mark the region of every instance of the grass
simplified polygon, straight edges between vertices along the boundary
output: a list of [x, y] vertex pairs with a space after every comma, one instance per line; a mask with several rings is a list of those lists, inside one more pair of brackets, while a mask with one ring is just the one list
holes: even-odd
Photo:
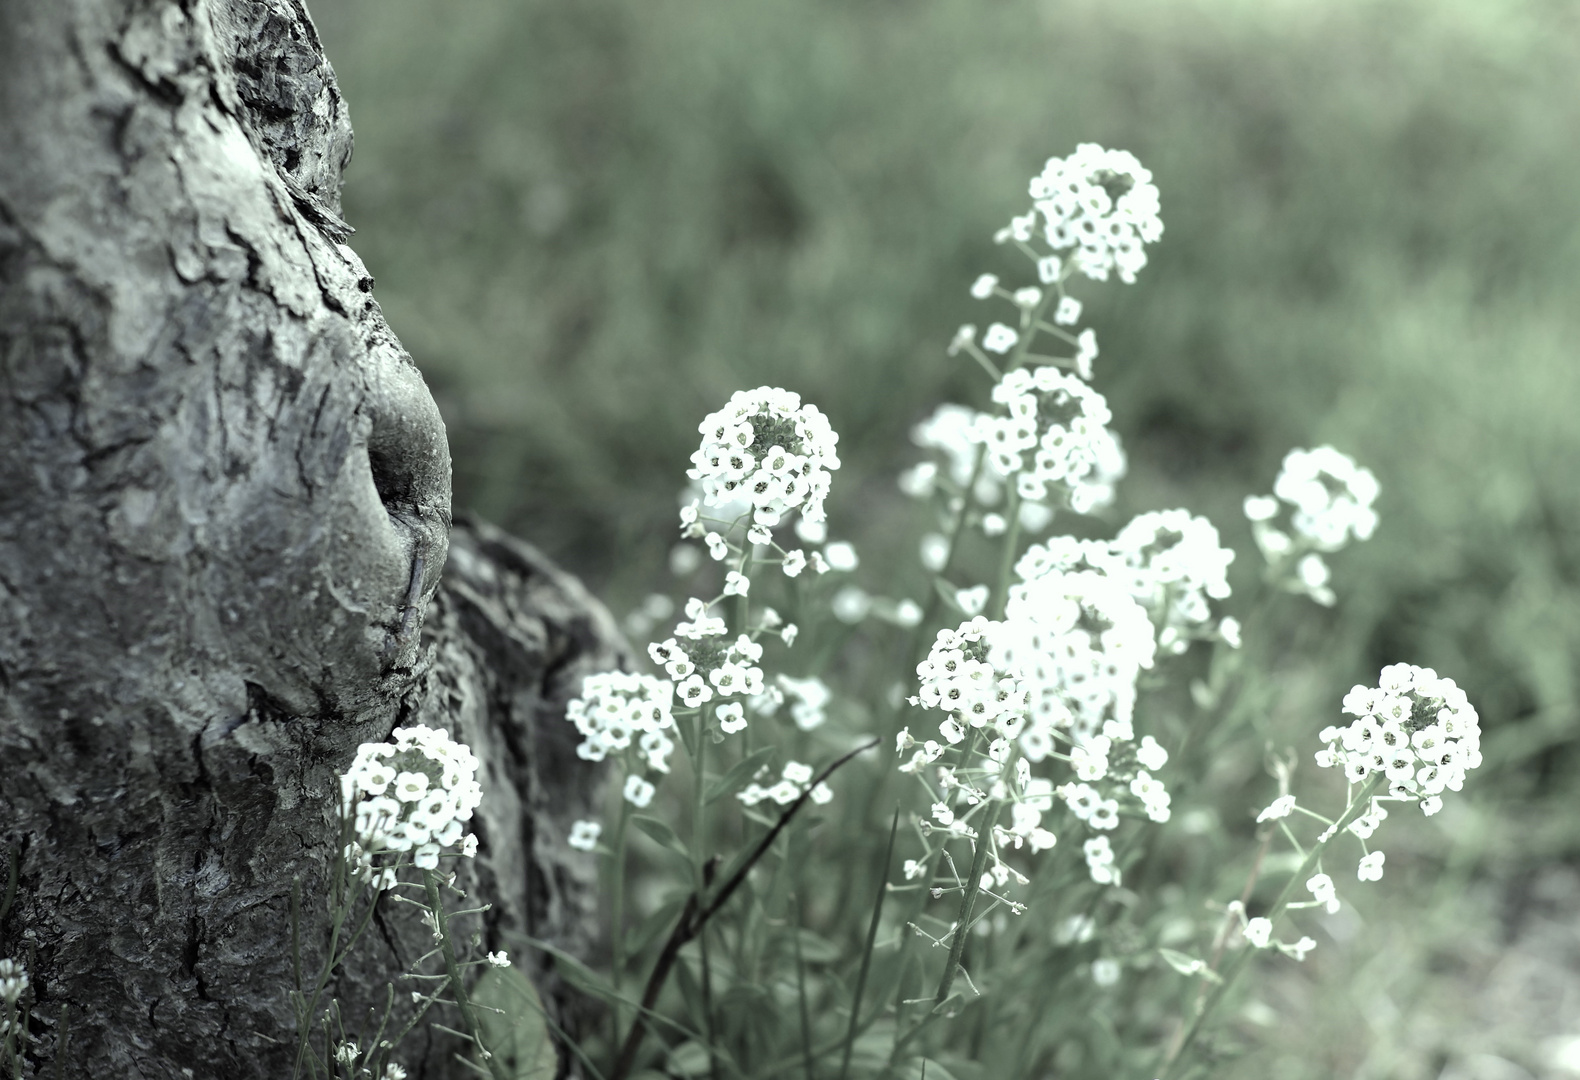
[[[1371, 467], [1383, 482], [1379, 536], [1338, 560], [1339, 610], [1310, 630], [1285, 629], [1284, 697], [1269, 732], [1292, 743], [1326, 721], [1338, 693], [1396, 659], [1432, 665], [1467, 687], [1488, 731], [1488, 765], [1459, 816], [1400, 830], [1402, 851], [1344, 943], [1269, 984], [1274, 1020], [1244, 1024], [1247, 1053], [1225, 1077], [1433, 1076], [1443, 1061], [1496, 1052], [1539, 1068], [1534, 1035], [1512, 1048], [1483, 1020], [1471, 977], [1425, 979], [1457, 941], [1492, 951], [1505, 928], [1499, 900], [1528, 874], [1580, 850], [1566, 792], [1575, 775], [1575, 656], [1580, 647], [1580, 507], [1570, 464], [1580, 456], [1580, 374], [1573, 362], [1580, 213], [1576, 15], [1555, 4], [1182, 2], [944, 4], [586, 0], [575, 5], [477, 0], [462, 13], [429, 0], [337, 0], [313, 5], [359, 133], [345, 204], [388, 316], [433, 385], [451, 429], [458, 502], [538, 542], [625, 611], [651, 590], [678, 588], [661, 574], [696, 422], [737, 388], [769, 383], [795, 389], [830, 413], [845, 459], [830, 506], [835, 534], [858, 543], [865, 586], [892, 595], [918, 595], [914, 509], [894, 491], [893, 473], [916, 459], [906, 432], [939, 401], [966, 399], [974, 375], [942, 352], [957, 323], [980, 317], [964, 289], [978, 272], [1013, 266], [987, 238], [1021, 203], [1026, 175], [1085, 139], [1131, 149], [1157, 174], [1167, 231], [1139, 284], [1085, 292], [1102, 348], [1097, 385], [1108, 396], [1132, 463], [1115, 516], [1180, 504], [1209, 515], [1252, 566], [1239, 497], [1267, 488], [1287, 448], [1330, 441]], [[1262, 775], [1259, 747], [1219, 764], [1214, 783], [1245, 784]], [[1402, 1002], [1437, 984], [1427, 1038]], [[807, 899], [810, 919], [827, 924], [838, 901]], [[857, 874], [848, 904], [865, 909], [873, 889]]]

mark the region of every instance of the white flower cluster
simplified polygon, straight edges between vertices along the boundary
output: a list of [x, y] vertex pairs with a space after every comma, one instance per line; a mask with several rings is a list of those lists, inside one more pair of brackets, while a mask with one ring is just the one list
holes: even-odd
[[821, 725], [826, 720], [826, 709], [833, 696], [829, 687], [817, 677], [798, 678], [781, 674], [776, 677], [777, 686], [789, 700], [791, 718], [800, 730], [809, 731]]
[[805, 520], [817, 522], [826, 518], [823, 504], [831, 481], [830, 471], [838, 468], [837, 438], [824, 415], [812, 404], [802, 405], [798, 394], [778, 388], [763, 387], [750, 391], [737, 391], [723, 409], [711, 414], [698, 426], [704, 440], [693, 456], [688, 476], [702, 483], [706, 505], [719, 506], [744, 496], [752, 504], [754, 525], [769, 529], [779, 524], [783, 515], [798, 509]]
[[[1159, 194], [1151, 175], [1132, 154], [1084, 142], [1067, 158], [1050, 158], [1039, 176], [1032, 179], [1029, 190], [1034, 210], [1016, 219], [994, 239], [1029, 242], [1041, 216], [1043, 239], [1056, 252], [1075, 250], [1070, 259], [1083, 274], [1095, 280], [1105, 280], [1114, 269], [1127, 284], [1147, 262], [1144, 246], [1161, 238], [1163, 227], [1159, 214]], [[1058, 269], [1042, 275], [1045, 281], [1058, 280]]]
[[[1055, 729], [1068, 731], [1075, 742], [1084, 743], [1100, 733], [1126, 743], [1134, 737], [1131, 724], [1139, 672], [1153, 665], [1156, 649], [1153, 627], [1144, 610], [1121, 581], [1095, 571], [1049, 572], [1023, 579], [1010, 587], [1006, 607], [1007, 632], [1000, 637], [1001, 660], [1018, 674], [1030, 702], [1029, 721], [1020, 736], [1020, 747], [1033, 762], [1040, 761], [1053, 749]], [[1036, 564], [1023, 558], [1018, 565], [1023, 574]]]
[[[912, 428], [912, 441], [921, 448], [939, 451], [944, 460], [942, 474], [951, 495], [962, 491], [970, 483], [979, 452], [983, 452], [983, 440], [977, 437], [978, 428], [993, 419], [965, 406], [945, 403], [937, 407], [932, 416]], [[926, 460], [900, 474], [899, 487], [906, 495], [919, 499], [931, 498], [938, 490], [941, 472], [939, 463]], [[1087, 487], [1109, 486], [1106, 496], [1098, 489], [1096, 506], [1112, 500], [1112, 486], [1124, 472], [1124, 458], [1116, 437], [1112, 453], [1106, 452], [1099, 469], [1087, 477]], [[1003, 481], [990, 466], [979, 471], [972, 493], [978, 506], [992, 507], [1003, 500]], [[1028, 533], [1044, 531], [1053, 518], [1053, 510], [1040, 502], [1022, 501], [1019, 511], [1020, 526]], [[988, 536], [1002, 535], [1009, 524], [1000, 513], [984, 514], [981, 524]]]
[[[1154, 774], [1169, 759], [1166, 750], [1149, 735], [1136, 747], [1131, 719], [1139, 670], [1154, 661], [1153, 630], [1143, 610], [1119, 583], [1095, 572], [1054, 573], [1017, 586], [1011, 593], [1005, 622], [993, 622], [981, 617], [939, 634], [926, 660], [917, 667], [920, 689], [912, 703], [951, 714], [939, 725], [943, 741], [924, 740], [900, 771], [918, 773], [962, 740], [970, 727], [986, 731], [989, 761], [1008, 762], [1015, 739], [1024, 757], [1016, 763], [1014, 786], [994, 780], [992, 797], [1012, 799], [1012, 827], [999, 838], [1016, 846], [1028, 839], [1034, 851], [1053, 845], [1053, 834], [1040, 827], [1041, 816], [1057, 796], [1086, 826], [1107, 831], [1118, 826], [1122, 800], [1134, 800], [1149, 819], [1161, 822], [1170, 817], [1170, 795]], [[1050, 780], [1029, 775], [1031, 763], [1046, 761], [1060, 741], [1070, 746], [1067, 758], [1076, 780], [1055, 788]], [[980, 801], [949, 768], [939, 768], [943, 788], [960, 785], [967, 802]], [[901, 732], [895, 748], [901, 753], [917, 745], [908, 730]], [[957, 821], [943, 802], [949, 820], [934, 814], [940, 825], [950, 827]]]
[[917, 700], [922, 707], [944, 711], [950, 715], [940, 725], [941, 732], [951, 745], [961, 743], [967, 728], [983, 728], [992, 723], [991, 732], [1001, 739], [1012, 739], [1023, 727], [1028, 700], [1016, 674], [993, 662], [995, 638], [1001, 636], [1006, 626], [979, 616], [954, 630], [940, 629], [927, 658], [916, 668], [920, 685]]
[[1005, 374], [992, 391], [993, 400], [1005, 408], [1007, 416], [978, 415], [970, 437], [987, 447], [989, 467], [1000, 477], [1013, 477], [1021, 498], [1040, 503], [1057, 491], [1078, 514], [1090, 512], [1112, 501], [1114, 483], [1124, 474], [1125, 460], [1116, 437], [1106, 428], [1112, 415], [1103, 396], [1078, 378], [1046, 365], [1033, 369], [1020, 368]]
[[[415, 725], [394, 729], [391, 742], [361, 744], [349, 770], [340, 778], [343, 812], [352, 819], [355, 841], [347, 855], [362, 869], [369, 868], [365, 857], [385, 852], [412, 852], [414, 865], [423, 869], [435, 869], [440, 851], [461, 841], [460, 854], [475, 855], [476, 836], [463, 836], [464, 826], [482, 800], [482, 789], [475, 778], [478, 763], [468, 746], [453, 741], [447, 731]], [[388, 872], [380, 876], [385, 885], [392, 883]]]
[[1226, 599], [1230, 592], [1225, 570], [1234, 557], [1234, 551], [1220, 547], [1217, 531], [1207, 520], [1180, 509], [1142, 514], [1130, 522], [1113, 541], [1081, 540], [1071, 537], [1056, 537], [1027, 549], [1015, 566], [1024, 581], [1077, 572], [1094, 572], [1119, 582], [1142, 607], [1158, 629], [1158, 646], [1173, 655], [1184, 652], [1192, 638], [1207, 636], [1203, 629], [1213, 616], [1207, 599]]
[[11, 1006], [17, 1004], [29, 985], [30, 981], [23, 964], [13, 959], [0, 959], [0, 1000]]
[[[1353, 540], [1368, 540], [1378, 524], [1378, 516], [1372, 507], [1380, 489], [1374, 474], [1329, 445], [1310, 450], [1296, 449], [1287, 454], [1271, 496], [1249, 496], [1244, 503], [1244, 512], [1252, 525], [1254, 537], [1265, 558], [1273, 565], [1292, 558], [1297, 560], [1292, 588], [1329, 607], [1337, 600], [1328, 583], [1332, 573], [1319, 552], [1335, 552]], [[1290, 524], [1294, 536], [1274, 524], [1281, 510], [1280, 500], [1294, 508]]]
[[669, 771], [668, 757], [675, 747], [669, 733], [675, 729], [671, 712], [675, 686], [669, 680], [643, 674], [609, 671], [584, 677], [581, 696], [568, 703], [566, 716], [584, 737], [576, 752], [583, 760], [602, 761], [612, 752], [620, 753], [635, 745], [651, 770], [663, 773]]
[[[726, 634], [724, 619], [707, 616], [707, 605], [693, 597], [686, 606], [694, 622], [677, 624], [676, 634], [688, 640], [683, 646], [675, 637], [649, 645], [648, 652], [654, 663], [662, 665], [674, 684], [674, 692], [686, 708], [698, 708], [715, 698], [738, 696], [752, 697], [764, 691], [764, 674], [757, 664], [763, 653], [763, 646], [742, 633], [732, 644], [721, 640]], [[738, 731], [745, 723], [733, 709], [727, 716], [722, 706], [718, 713], [726, 732]]]
[[1175, 655], [1185, 652], [1193, 632], [1210, 621], [1212, 614], [1207, 598], [1222, 600], [1230, 595], [1226, 569], [1235, 556], [1233, 550], [1221, 547], [1216, 528], [1205, 518], [1192, 515], [1188, 510], [1177, 509], [1140, 514], [1124, 527], [1111, 543], [1111, 548], [1124, 562], [1132, 593], [1158, 625], [1160, 647]]
[[[1420, 801], [1422, 812], [1430, 816], [1441, 808], [1443, 790], [1460, 791], [1467, 771], [1481, 764], [1479, 720], [1463, 691], [1451, 679], [1439, 677], [1432, 669], [1397, 663], [1383, 669], [1377, 689], [1357, 685], [1343, 698], [1343, 711], [1356, 718], [1346, 727], [1329, 726], [1319, 735], [1326, 747], [1315, 756], [1320, 767], [1341, 766], [1351, 784], [1360, 782], [1375, 774], [1385, 775], [1391, 799]], [[1376, 828], [1372, 815], [1382, 807], [1375, 807], [1351, 827], [1359, 835]]]
[[[825, 804], [833, 798], [833, 792], [825, 782], [810, 786], [815, 772], [810, 765], [789, 761], [783, 768], [779, 781], [765, 788], [754, 780], [735, 796], [747, 807], [755, 806], [766, 799], [781, 805], [789, 805], [810, 789], [810, 800], [819, 805]], [[766, 773], [766, 769], [758, 774], [758, 780]]]

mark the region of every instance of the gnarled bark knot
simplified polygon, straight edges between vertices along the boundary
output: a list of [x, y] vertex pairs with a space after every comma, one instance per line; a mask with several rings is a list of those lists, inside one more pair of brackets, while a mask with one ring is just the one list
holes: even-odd
[[[562, 846], [569, 820], [589, 812], [595, 787], [559, 714], [583, 672], [619, 663], [618, 635], [600, 606], [528, 547], [484, 527], [458, 530], [450, 556], [450, 460], [442, 421], [418, 371], [381, 316], [367, 271], [348, 245], [337, 193], [352, 144], [347, 111], [305, 9], [295, 0], [16, 0], [0, 5], [0, 843], [20, 852], [19, 900], [0, 926], [0, 955], [32, 958], [37, 1062], [50, 1061], [60, 1005], [73, 1008], [68, 1076], [289, 1076], [291, 964], [287, 910], [294, 875], [316, 896], [332, 853], [335, 777], [361, 741], [381, 739], [400, 721], [446, 726], [480, 755], [487, 798], [474, 824], [485, 849], [462, 878], [493, 909], [482, 930], [496, 949], [521, 930], [583, 951], [592, 945], [590, 869]], [[393, 906], [337, 988], [348, 1017], [384, 999], [384, 986], [424, 949], [424, 931]], [[426, 1034], [409, 1051], [413, 1075], [454, 1076], [449, 1046]], [[310, 936], [303, 961], [316, 964], [323, 944]]]

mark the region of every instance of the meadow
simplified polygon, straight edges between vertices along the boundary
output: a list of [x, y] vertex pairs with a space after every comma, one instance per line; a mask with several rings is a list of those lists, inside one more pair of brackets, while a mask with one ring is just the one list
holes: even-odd
[[[1580, 264], [1580, 14], [1558, 3], [1297, 2], [905, 3], [479, 0], [460, 9], [426, 0], [320, 0], [312, 10], [351, 107], [358, 145], [345, 190], [346, 215], [390, 321], [425, 373], [449, 425], [460, 509], [489, 518], [536, 542], [624, 614], [659, 592], [681, 602], [703, 579], [668, 569], [697, 423], [741, 388], [785, 386], [827, 413], [843, 459], [828, 500], [830, 534], [860, 553], [850, 580], [876, 596], [928, 598], [915, 538], [930, 525], [895, 477], [924, 457], [909, 434], [942, 401], [985, 402], [980, 371], [944, 350], [959, 323], [985, 320], [966, 290], [980, 273], [1019, 270], [991, 235], [1025, 204], [1026, 177], [1086, 140], [1130, 150], [1155, 174], [1166, 229], [1138, 283], [1081, 290], [1103, 348], [1094, 384], [1106, 396], [1130, 466], [1113, 508], [1070, 527], [1105, 537], [1136, 513], [1182, 506], [1209, 517], [1237, 556], [1229, 572], [1237, 593], [1250, 590], [1259, 561], [1240, 501], [1268, 490], [1289, 448], [1333, 444], [1379, 478], [1377, 535], [1333, 557], [1335, 607], [1289, 598], [1261, 628], [1274, 693], [1243, 738], [1215, 757], [1168, 834], [1183, 887], [1208, 890], [1254, 847], [1255, 812], [1275, 794], [1266, 760], [1291, 746], [1305, 765], [1346, 690], [1399, 660], [1434, 668], [1462, 686], [1480, 714], [1485, 762], [1440, 815], [1390, 820], [1388, 874], [1312, 925], [1320, 945], [1304, 964], [1266, 955], [1229, 1021], [1214, 1077], [1497, 1080], [1580, 1075], [1580, 815], [1575, 801], [1580, 585], [1580, 373], [1573, 360]], [[861, 839], [804, 841], [850, 867], [849, 893], [871, 895], [890, 811], [872, 806]], [[815, 662], [856, 682], [893, 639], [889, 627], [828, 624], [840, 645]], [[1085, 1076], [1113, 1031], [1072, 1033], [1084, 1052], [1044, 1063], [1056, 1075]], [[883, 686], [840, 707], [849, 730], [878, 724]], [[1092, 1015], [1112, 990], [1083, 983]]]

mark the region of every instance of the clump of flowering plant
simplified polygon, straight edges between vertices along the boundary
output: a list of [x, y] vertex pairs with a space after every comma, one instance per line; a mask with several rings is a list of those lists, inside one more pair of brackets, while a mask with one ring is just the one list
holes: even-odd
[[[902, 473], [899, 487], [934, 515], [918, 546], [927, 587], [914, 599], [869, 593], [853, 546], [830, 538], [825, 508], [838, 442], [821, 411], [780, 387], [739, 392], [700, 425], [672, 568], [700, 582], [673, 628], [645, 650], [653, 670], [589, 675], [566, 715], [582, 734], [581, 757], [620, 765], [609, 843], [602, 821], [576, 821], [567, 843], [608, 859], [611, 977], [594, 991], [610, 1005], [609, 1080], [625, 1080], [644, 1065], [678, 1075], [775, 1075], [793, 1063], [809, 1075], [917, 1075], [961, 1046], [1014, 1064], [1005, 1075], [1069, 1074], [1061, 1016], [1096, 1018], [1109, 990], [1131, 979], [1196, 979], [1197, 994], [1169, 1033], [1150, 1018], [1138, 1045], [1079, 1075], [1114, 1075], [1155, 1063], [1177, 1080], [1216, 1008], [1252, 956], [1271, 951], [1302, 961], [1317, 943], [1283, 925], [1290, 911], [1340, 909], [1332, 845], [1359, 840], [1358, 880], [1380, 878], [1384, 853], [1365, 846], [1392, 801], [1416, 801], [1431, 815], [1479, 759], [1476, 714], [1452, 682], [1403, 664], [1385, 670], [1378, 689], [1358, 687], [1343, 702], [1354, 722], [1322, 731], [1318, 764], [1343, 769], [1351, 788], [1335, 817], [1304, 805], [1291, 785], [1296, 757], [1276, 757], [1279, 794], [1254, 816], [1260, 844], [1241, 898], [1216, 905], [1215, 932], [1167, 875], [1177, 863], [1150, 856], [1200, 829], [1202, 764], [1244, 729], [1263, 692], [1252, 661], [1266, 658], [1265, 611], [1291, 594], [1336, 604], [1328, 557], [1376, 530], [1376, 477], [1334, 447], [1290, 451], [1270, 494], [1244, 500], [1264, 569], [1249, 600], [1230, 589], [1234, 553], [1212, 522], [1183, 508], [1144, 511], [1100, 538], [1127, 462], [1096, 379], [1097, 339], [1069, 286], [1078, 279], [1135, 281], [1162, 229], [1153, 177], [1131, 154], [1088, 144], [1049, 162], [1029, 186], [1032, 207], [994, 237], [1030, 260], [1026, 281], [984, 272], [968, 292], [1003, 315], [961, 326], [944, 352], [973, 361], [987, 376], [981, 407], [945, 402], [912, 430], [927, 458]], [[628, 926], [626, 876], [632, 824], [662, 852], [640, 893], [667, 898]], [[863, 926], [845, 925], [853, 877], [873, 865], [876, 893]], [[1179, 701], [1197, 709], [1189, 722], [1158, 692], [1191, 668], [1193, 649], [1211, 650]], [[836, 793], [831, 771], [879, 744], [886, 758]], [[860, 846], [879, 810], [894, 804], [881, 860]], [[900, 657], [899, 669], [851, 689], [852, 671], [879, 657]], [[676, 609], [669, 597], [649, 598], [638, 626], [652, 631]], [[1070, 990], [1030, 1002], [1015, 989], [1041, 983]], [[1256, 887], [1289, 871], [1279, 896], [1268, 904]], [[813, 931], [806, 900], [834, 905]], [[818, 834], [801, 810], [841, 819]], [[796, 1007], [788, 1020], [774, 1007], [790, 986]], [[975, 1009], [966, 1040], [948, 1021]], [[645, 972], [639, 999], [623, 984]]]

